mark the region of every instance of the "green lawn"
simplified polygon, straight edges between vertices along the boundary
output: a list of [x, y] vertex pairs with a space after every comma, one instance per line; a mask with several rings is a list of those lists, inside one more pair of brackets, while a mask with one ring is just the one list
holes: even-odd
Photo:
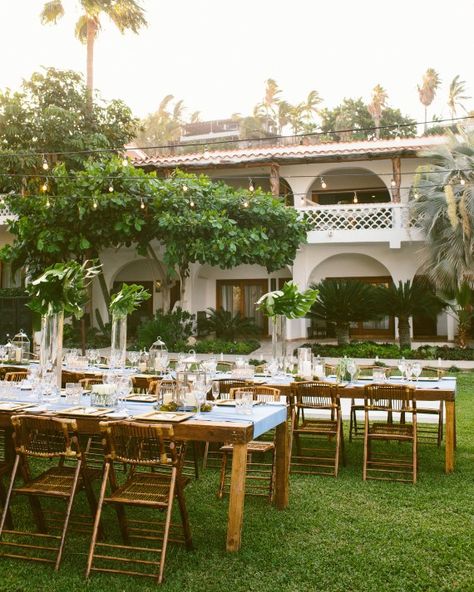
[[[208, 592], [272, 591], [377, 592], [449, 592], [474, 590], [474, 373], [458, 375], [459, 393], [457, 406], [458, 438], [455, 473], [447, 477], [444, 473], [444, 448], [421, 444], [419, 481], [416, 486], [386, 482], [361, 482], [362, 446], [360, 441], [347, 446], [348, 466], [342, 469], [337, 479], [313, 476], [290, 477], [290, 509], [281, 512], [269, 507], [262, 499], [246, 498], [242, 551], [231, 555], [224, 552], [227, 504], [216, 499], [218, 471], [208, 470], [201, 479], [187, 487], [187, 499], [196, 550], [190, 553], [181, 548], [170, 547], [165, 573], [166, 580], [161, 589], [165, 591]], [[66, 548], [65, 560], [58, 575], [48, 567], [4, 559], [0, 561], [0, 590], [20, 592], [41, 590], [60, 591], [93, 590], [98, 592], [154, 590], [156, 586], [146, 579], [96, 575], [86, 584], [83, 578], [88, 538], [73, 534]]]

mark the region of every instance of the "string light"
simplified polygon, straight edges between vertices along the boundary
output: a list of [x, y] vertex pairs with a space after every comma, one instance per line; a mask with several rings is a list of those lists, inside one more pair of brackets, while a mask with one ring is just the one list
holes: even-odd
[[248, 199], [245, 198], [243, 202], [243, 206], [244, 208], [248, 208], [249, 207], [249, 203]]
[[49, 168], [49, 166], [47, 161], [44, 155], [43, 158], [42, 167], [44, 170], [48, 170]]
[[253, 182], [251, 178], [249, 178], [249, 191], [254, 193], [255, 189]]
[[326, 189], [327, 187], [327, 185], [323, 177], [319, 178], [321, 179], [321, 187], [322, 189]]
[[183, 185], [182, 188], [182, 189], [185, 194], [188, 190], [188, 189], [187, 185]]
[[394, 188], [396, 185], [396, 181], [392, 178], [390, 183], [392, 188]]
[[98, 206], [97, 200], [94, 198], [92, 205], [93, 209], [96, 210]]
[[129, 165], [129, 161], [128, 158], [125, 157], [122, 161], [122, 165], [125, 167], [127, 167]]
[[44, 193], [45, 192], [48, 190], [48, 185], [46, 180], [41, 187], [41, 189]]
[[461, 176], [460, 183], [463, 186], [465, 186], [466, 182], [463, 176], [462, 178]]
[[50, 207], [50, 203], [49, 196], [48, 196], [45, 203], [46, 208], [49, 208]]
[[144, 198], [141, 198], [140, 203], [140, 207], [141, 209], [145, 209], [145, 205], [143, 199]]
[[356, 204], [358, 203], [358, 200], [357, 193], [358, 192], [354, 191], [353, 203]]
[[109, 192], [113, 192], [114, 190], [114, 186], [113, 188], [112, 182], [109, 186], [108, 190]]
[[195, 207], [195, 204], [192, 198], [189, 203], [190, 207], [193, 208]]

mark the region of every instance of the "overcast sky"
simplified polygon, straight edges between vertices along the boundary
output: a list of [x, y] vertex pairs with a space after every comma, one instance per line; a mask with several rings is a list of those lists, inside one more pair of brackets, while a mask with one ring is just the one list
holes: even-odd
[[[374, 84], [381, 83], [388, 92], [391, 105], [419, 120], [423, 120], [423, 109], [418, 99], [417, 85], [428, 66], [437, 69], [443, 83], [429, 113], [448, 117], [447, 98], [449, 83], [457, 73], [467, 82], [468, 95], [474, 96], [473, 34], [474, 0], [398, 0], [394, 2], [379, 0], [140, 0], [146, 10], [149, 26], [138, 35], [130, 33], [123, 36], [106, 19], [96, 44], [95, 63], [95, 86], [105, 99], [122, 98], [139, 117], [155, 110], [166, 93], [182, 99], [190, 111], [200, 110], [202, 119], [225, 117], [237, 112], [247, 114], [262, 97], [265, 78], [274, 78], [282, 88], [284, 97], [291, 102], [302, 101], [310, 90], [316, 89], [324, 99], [324, 106], [333, 107], [345, 97], [362, 97], [368, 101]], [[44, 0], [0, 0], [1, 36], [0, 89], [16, 88], [42, 65], [85, 72], [85, 48], [73, 36], [79, 0], [63, 0], [67, 14], [57, 25], [41, 26], [39, 15]], [[466, 101], [467, 109], [474, 109], [474, 100]]]

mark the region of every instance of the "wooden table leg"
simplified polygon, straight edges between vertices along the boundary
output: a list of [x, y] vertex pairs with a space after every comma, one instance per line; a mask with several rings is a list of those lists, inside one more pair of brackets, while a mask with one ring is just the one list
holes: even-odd
[[450, 473], [454, 471], [454, 450], [455, 444], [454, 440], [455, 430], [455, 401], [445, 401], [446, 417], [445, 449], [445, 472]]
[[289, 434], [287, 420], [277, 426], [276, 430], [275, 453], [275, 483], [274, 504], [277, 509], [284, 509], [288, 506], [289, 490], [289, 453], [288, 446]]
[[226, 550], [230, 552], [234, 552], [239, 550], [241, 545], [241, 537], [245, 492], [246, 471], [247, 459], [247, 443], [233, 443], [233, 453], [230, 488], [229, 507]]

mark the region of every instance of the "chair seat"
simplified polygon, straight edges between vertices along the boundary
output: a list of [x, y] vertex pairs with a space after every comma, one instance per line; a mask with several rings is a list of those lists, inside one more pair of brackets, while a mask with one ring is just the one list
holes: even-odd
[[[16, 493], [23, 493], [63, 497], [69, 497], [74, 479], [75, 467], [64, 466], [62, 467], [53, 467], [44, 472], [34, 479], [22, 486], [13, 488]], [[81, 487], [83, 479], [79, 476], [78, 486]]]
[[307, 420], [292, 431], [298, 434], [298, 433], [302, 434], [307, 433], [311, 434], [320, 433], [332, 433], [337, 431], [337, 421], [327, 420], [322, 419], [320, 420], [315, 419], [313, 420]]
[[369, 436], [388, 437], [396, 437], [413, 438], [414, 431], [413, 429], [413, 425], [409, 424], [401, 424], [379, 423], [375, 423], [369, 426]]
[[136, 473], [131, 477], [107, 498], [103, 501], [110, 503], [124, 503], [134, 505], [139, 505], [164, 507], [168, 506], [169, 493], [171, 480], [171, 473], [156, 473], [148, 472], [146, 473]]
[[[274, 443], [269, 441], [249, 441], [247, 448], [247, 453], [265, 453], [270, 451], [274, 449]], [[225, 452], [233, 452], [233, 444], [226, 444], [220, 448], [220, 451]]]

